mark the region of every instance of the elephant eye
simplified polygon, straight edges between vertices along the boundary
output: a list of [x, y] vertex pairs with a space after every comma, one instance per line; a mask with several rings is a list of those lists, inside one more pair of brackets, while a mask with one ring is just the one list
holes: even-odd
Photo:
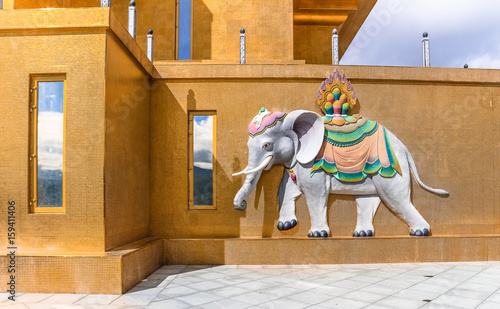
[[265, 143], [262, 147], [263, 149], [268, 150], [271, 148], [272, 144], [270, 143]]

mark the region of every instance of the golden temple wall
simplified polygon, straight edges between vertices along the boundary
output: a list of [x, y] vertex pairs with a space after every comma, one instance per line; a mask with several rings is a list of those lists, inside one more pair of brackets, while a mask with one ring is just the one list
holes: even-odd
[[[3, 176], [0, 180], [0, 217], [0, 229], [7, 232], [7, 201], [12, 200], [16, 201], [17, 245], [22, 251], [67, 252], [83, 251], [92, 252], [104, 250], [104, 137], [105, 59], [106, 35], [103, 26], [107, 24], [108, 10], [96, 8], [91, 17], [76, 9], [68, 9], [64, 12], [54, 12], [50, 14], [41, 11], [21, 10], [0, 11], [0, 41], [3, 51], [0, 56], [0, 110], [2, 130], [0, 148], [0, 172]], [[50, 214], [44, 213], [30, 213], [28, 206], [28, 136], [30, 93], [30, 74], [56, 74], [66, 74], [67, 85], [66, 94], [64, 177], [66, 192], [66, 212]], [[60, 28], [66, 18], [75, 26], [83, 26], [69, 35]], [[0, 242], [7, 244], [6, 232], [1, 234]], [[95, 26], [90, 29], [84, 27], [90, 19]], [[45, 27], [37, 30], [37, 36], [30, 29]]]
[[147, 237], [149, 233], [149, 136], [150, 98], [150, 81], [147, 73], [113, 32], [109, 30], [106, 41], [106, 109], [105, 164], [105, 187], [106, 205], [105, 209], [106, 237], [106, 250]]
[[[176, 47], [176, 25], [175, 23], [176, 9], [175, 1], [155, 0], [150, 0], [146, 1], [136, 1], [136, 40], [139, 46], [145, 51], [147, 44], [147, 38], [148, 30], [152, 28], [154, 39], [154, 60], [174, 60]], [[123, 25], [127, 28], [128, 22], [128, 11], [130, 0], [113, 0], [111, 3], [111, 10], [118, 18]]]
[[[333, 72], [332, 66], [228, 65], [193, 65], [188, 66], [161, 66], [157, 68], [164, 79], [152, 95], [151, 124], [151, 226], [153, 236], [165, 238], [250, 237], [305, 237], [310, 225], [309, 215], [303, 197], [299, 198], [297, 204], [298, 227], [291, 231], [282, 233], [276, 229], [278, 214], [276, 196], [283, 167], [277, 166], [263, 173], [255, 192], [249, 197], [247, 211], [239, 212], [233, 208], [233, 199], [244, 178], [230, 176], [247, 165], [247, 130], [249, 122], [263, 105], [272, 111], [291, 111], [297, 109], [320, 110], [315, 104], [316, 92], [323, 79]], [[430, 224], [434, 235], [475, 235], [500, 233], [500, 214], [498, 207], [500, 195], [498, 170], [499, 154], [499, 127], [500, 115], [496, 107], [500, 99], [500, 73], [493, 70], [474, 70], [431, 68], [338, 67], [347, 74], [357, 92], [363, 116], [383, 124], [407, 146], [414, 158], [421, 178], [428, 185], [450, 191], [450, 198], [443, 198], [430, 194], [413, 183], [413, 203]], [[187, 110], [216, 110], [217, 117], [217, 210], [188, 210]], [[350, 236], [356, 224], [356, 207], [352, 196], [331, 195], [329, 202], [328, 220], [334, 236]], [[374, 221], [377, 236], [408, 236], [408, 227], [381, 205]], [[474, 110], [473, 121], [464, 110]]]

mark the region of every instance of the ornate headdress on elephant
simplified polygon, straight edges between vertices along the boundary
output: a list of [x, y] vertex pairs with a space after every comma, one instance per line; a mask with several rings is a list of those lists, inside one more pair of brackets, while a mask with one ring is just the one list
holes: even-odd
[[325, 124], [340, 126], [351, 123], [355, 123], [362, 117], [358, 114], [354, 115], [353, 111], [357, 101], [355, 90], [344, 74], [341, 75], [337, 69], [327, 79], [323, 81], [317, 93], [317, 103], [325, 116], [322, 118]]

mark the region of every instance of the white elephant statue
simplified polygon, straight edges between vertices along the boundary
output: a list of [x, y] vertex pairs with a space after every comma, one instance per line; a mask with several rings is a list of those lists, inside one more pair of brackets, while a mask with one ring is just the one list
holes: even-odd
[[271, 113], [263, 108], [250, 125], [249, 132], [250, 136], [247, 144], [249, 152], [248, 166], [242, 171], [232, 176], [246, 174], [246, 179], [234, 199], [234, 205], [237, 210], [243, 210], [247, 207], [245, 200], [254, 189], [263, 170], [268, 170], [275, 164], [283, 164], [285, 167], [278, 194], [279, 214], [278, 230], [292, 229], [297, 223], [295, 212], [295, 199], [304, 193], [311, 219], [311, 226], [308, 237], [329, 237], [330, 231], [327, 221], [327, 201], [330, 193], [353, 195], [357, 203], [357, 223], [353, 236], [358, 237], [374, 236], [373, 219], [381, 200], [408, 225], [412, 236], [429, 236], [430, 226], [413, 205], [410, 199], [411, 187], [410, 170], [416, 182], [426, 190], [439, 195], [449, 195], [446, 191], [428, 187], [420, 179], [413, 159], [408, 150], [399, 139], [383, 127], [378, 129], [382, 132], [381, 138], [388, 139], [398, 163], [398, 172], [383, 176], [381, 171], [365, 175], [364, 179], [348, 182], [337, 178], [334, 173], [329, 173], [324, 170], [314, 171], [319, 159], [318, 153], [323, 152], [326, 142], [324, 121], [321, 116], [314, 112], [302, 110], [293, 111], [288, 114], [282, 113]]

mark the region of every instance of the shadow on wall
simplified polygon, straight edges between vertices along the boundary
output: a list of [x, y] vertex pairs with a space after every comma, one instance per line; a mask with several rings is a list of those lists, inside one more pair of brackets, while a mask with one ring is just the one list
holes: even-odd
[[192, 5], [192, 12], [193, 16], [192, 25], [192, 60], [210, 60], [212, 57], [211, 51], [212, 31], [212, 27], [213, 15], [205, 4], [203, 0], [193, 0]]

